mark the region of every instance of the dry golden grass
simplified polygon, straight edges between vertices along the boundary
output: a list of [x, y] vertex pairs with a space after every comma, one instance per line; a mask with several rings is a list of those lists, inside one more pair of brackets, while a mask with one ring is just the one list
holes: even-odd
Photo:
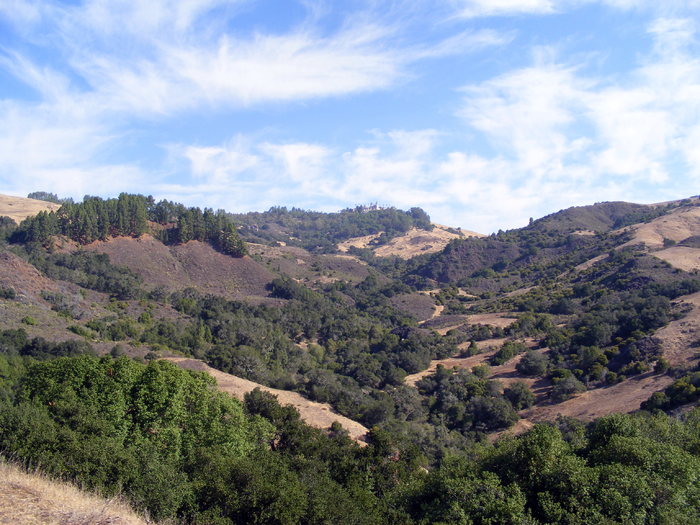
[[11, 218], [19, 224], [23, 220], [28, 217], [33, 216], [42, 211], [58, 210], [60, 205], [44, 201], [4, 195], [0, 195], [0, 216], [7, 216]]
[[670, 248], [653, 253], [653, 255], [667, 262], [676, 268], [690, 272], [694, 270], [700, 270], [700, 249], [691, 247], [679, 246], [675, 246]]
[[[407, 259], [423, 254], [435, 253], [443, 249], [453, 239], [468, 237], [483, 237], [482, 234], [466, 230], [459, 230], [459, 234], [450, 232], [446, 226], [434, 224], [433, 231], [427, 231], [414, 228], [402, 235], [394, 238], [386, 244], [374, 248], [374, 252], [378, 257], [396, 256]], [[353, 238], [338, 244], [339, 251], [347, 252], [350, 247], [365, 248], [369, 247], [371, 242], [378, 238], [380, 233], [361, 237]]]
[[87, 493], [68, 483], [55, 481], [37, 472], [28, 473], [19, 468], [0, 459], [0, 524], [25, 525], [35, 524], [52, 525], [145, 525], [149, 522], [140, 517], [125, 503], [119, 499], [106, 499]]
[[626, 228], [633, 232], [633, 239], [624, 245], [644, 244], [652, 249], [658, 249], [663, 248], [665, 239], [679, 242], [689, 237], [700, 234], [700, 207], [694, 207], [690, 208], [680, 208], [649, 222], [636, 225]]
[[226, 392], [243, 401], [245, 394], [257, 388], [271, 393], [277, 396], [279, 403], [283, 405], [291, 405], [298, 410], [302, 418], [308, 425], [322, 429], [329, 429], [334, 422], [339, 422], [348, 433], [350, 437], [361, 445], [366, 444], [363, 440], [369, 430], [359, 423], [335, 412], [329, 404], [316, 402], [309, 400], [295, 392], [288, 391], [271, 388], [215, 369], [196, 359], [171, 357], [166, 359], [185, 369], [204, 371], [211, 375], [216, 380], [219, 390]]

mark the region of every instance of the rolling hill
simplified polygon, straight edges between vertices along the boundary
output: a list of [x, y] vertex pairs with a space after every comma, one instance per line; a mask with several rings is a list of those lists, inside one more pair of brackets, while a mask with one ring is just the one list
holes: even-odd
[[[654, 407], [686, 414], [700, 397], [700, 294], [700, 201], [696, 198], [654, 205], [613, 202], [570, 208], [531, 222], [527, 227], [486, 236], [432, 224], [424, 211], [360, 207], [331, 214], [273, 207], [269, 212], [231, 215], [123, 195], [118, 198], [71, 204], [59, 215], [25, 211], [23, 224], [6, 228], [0, 250], [0, 350], [12, 359], [48, 361], [93, 353], [108, 360], [125, 356], [152, 363], [168, 361], [212, 377], [210, 385], [239, 399], [254, 417], [260, 416], [276, 427], [275, 438], [264, 440], [270, 450], [305, 450], [324, 435], [342, 448], [359, 441], [370, 455], [381, 449], [387, 462], [415, 458], [416, 464], [434, 469], [449, 454], [460, 454], [476, 442], [497, 441], [502, 435], [537, 432], [543, 423], [567, 436], [567, 448], [578, 446], [568, 432], [589, 428], [616, 414], [635, 414]], [[301, 430], [295, 416], [323, 432]], [[159, 428], [146, 426], [144, 432], [159, 436]], [[0, 200], [0, 215], [13, 211]]]

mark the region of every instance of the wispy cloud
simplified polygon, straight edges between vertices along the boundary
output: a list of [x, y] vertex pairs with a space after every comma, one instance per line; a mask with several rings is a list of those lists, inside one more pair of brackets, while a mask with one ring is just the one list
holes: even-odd
[[[689, 20], [656, 20], [650, 27], [655, 51], [626, 74], [613, 81], [584, 74], [582, 69], [556, 60], [556, 53], [538, 49], [531, 65], [464, 88], [462, 107], [456, 112], [466, 125], [464, 139], [476, 132], [493, 144], [493, 154], [470, 152], [467, 144], [460, 150], [443, 148], [445, 134], [437, 130], [373, 132], [371, 138], [351, 150], [340, 151], [318, 144], [248, 145], [256, 160], [255, 173], [266, 173], [287, 190], [285, 202], [325, 201], [331, 210], [351, 203], [377, 202], [404, 207], [419, 205], [431, 211], [435, 219], [486, 232], [501, 228], [525, 225], [530, 216], [539, 216], [576, 203], [606, 200], [658, 201], [691, 193], [691, 182], [699, 173], [697, 167], [700, 133], [700, 63], [693, 55], [694, 29]], [[262, 181], [255, 191], [262, 191]]]
[[[125, 189], [143, 172], [128, 159], [115, 163], [108, 158], [129, 130], [137, 129], [141, 122], [165, 121], [186, 111], [218, 112], [269, 103], [287, 103], [383, 90], [410, 76], [411, 66], [417, 62], [507, 43], [510, 37], [492, 30], [456, 32], [423, 44], [403, 39], [406, 28], [400, 23], [363, 13], [362, 7], [342, 25], [328, 29], [317, 21], [324, 12], [309, 8], [305, 18], [278, 31], [252, 31], [237, 24], [238, 17], [254, 2], [247, 0], [87, 0], [78, 4], [56, 1], [10, 0], [0, 3], [0, 16], [23, 40], [22, 45], [0, 48], [0, 69], [34, 90], [35, 97], [23, 100], [8, 99], [0, 103], [0, 180], [6, 191], [19, 192], [38, 188], [75, 195], [85, 190], [105, 193]], [[242, 171], [254, 169], [252, 155], [231, 158], [232, 145], [217, 149], [192, 147], [186, 153], [195, 177], [214, 166], [237, 165]], [[319, 151], [286, 145], [283, 149], [268, 149], [269, 156], [290, 170], [303, 161], [307, 166]], [[230, 167], [216, 175], [223, 180], [234, 175]], [[88, 180], [101, 184], [89, 190]], [[124, 175], [110, 179], [117, 171]]]

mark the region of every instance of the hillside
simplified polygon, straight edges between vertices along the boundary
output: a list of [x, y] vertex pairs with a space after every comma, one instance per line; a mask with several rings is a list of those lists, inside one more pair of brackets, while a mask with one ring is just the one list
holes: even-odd
[[[130, 498], [162, 517], [205, 516], [209, 476], [227, 476], [190, 446], [191, 433], [203, 432], [200, 422], [178, 420], [195, 413], [180, 406], [190, 393], [159, 397], [165, 376], [238, 414], [242, 410], [253, 434], [236, 434], [238, 445], [228, 450], [212, 429], [212, 447], [224, 447], [226, 459], [244, 471], [256, 463], [241, 451], [264, 455], [266, 467], [299, 482], [297, 516], [313, 515], [318, 522], [325, 511], [309, 502], [337, 493], [355, 501], [368, 523], [386, 522], [384, 490], [396, 490], [420, 468], [442, 473], [445, 457], [462, 455], [476, 443], [494, 442], [505, 455], [508, 445], [497, 441], [504, 433], [524, 434], [555, 431], [574, 449], [581, 440], [592, 440], [596, 421], [622, 413], [631, 426], [649, 416], [640, 408], [689, 409], [700, 397], [700, 298], [700, 211], [697, 198], [651, 206], [614, 202], [571, 208], [531, 222], [529, 226], [484, 237], [430, 223], [424, 211], [357, 207], [332, 214], [281, 208], [262, 213], [232, 215], [124, 193], [117, 198], [64, 204], [59, 213], [40, 213], [17, 227], [7, 226], [0, 249], [0, 397], [12, 419], [0, 427], [0, 441], [24, 433], [24, 402], [14, 381], [65, 366], [74, 374], [93, 373], [85, 382], [70, 380], [71, 374], [22, 381], [21, 385], [62, 384], [66, 389], [125, 388], [124, 398], [81, 393], [72, 398], [35, 388], [49, 437], [17, 452], [23, 458], [44, 457], [55, 473], [67, 472], [62, 456], [85, 458], [104, 453], [131, 456], [130, 439], [142, 439], [155, 466], [169, 452], [166, 477], [185, 470], [193, 483], [168, 487], [168, 507], [159, 508], [137, 479], [151, 473], [127, 474]], [[114, 427], [118, 441], [64, 450], [50, 438], [70, 431], [75, 444], [96, 429]], [[218, 507], [233, 522], [260, 518], [258, 507], [239, 502], [235, 508]], [[544, 522], [556, 520], [527, 496], [523, 509]], [[110, 486], [109, 476], [93, 476], [88, 468], [82, 475], [92, 487]], [[401, 509], [405, 521], [426, 519], [421, 506]], [[485, 459], [482, 466], [506, 485], [513, 481]], [[240, 475], [231, 486], [255, 482], [254, 501], [265, 482]], [[367, 461], [376, 480], [360, 489], [356, 472], [368, 472]], [[237, 399], [215, 397], [214, 386]], [[324, 480], [305, 481], [316, 468]], [[97, 403], [84, 416], [80, 403]], [[208, 375], [177, 370], [172, 364]]]
[[31, 217], [42, 211], [54, 211], [59, 209], [61, 205], [41, 200], [31, 199], [4, 195], [0, 194], [0, 216], [8, 216], [18, 224], [27, 217]]
[[298, 411], [304, 421], [311, 426], [325, 430], [329, 430], [334, 422], [340, 423], [352, 439], [363, 445], [368, 429], [360, 424], [334, 412], [329, 404], [312, 402], [296, 393], [272, 388], [228, 374], [215, 370], [199, 360], [173, 357], [167, 359], [185, 369], [201, 371], [208, 373], [216, 380], [219, 389], [243, 401], [245, 395], [257, 388], [276, 396], [280, 404], [292, 406]]
[[87, 493], [68, 483], [51, 480], [37, 472], [28, 473], [17, 467], [0, 460], [0, 523], [19, 525], [137, 525], [149, 523], [139, 516], [124, 502], [118, 498], [106, 499]]

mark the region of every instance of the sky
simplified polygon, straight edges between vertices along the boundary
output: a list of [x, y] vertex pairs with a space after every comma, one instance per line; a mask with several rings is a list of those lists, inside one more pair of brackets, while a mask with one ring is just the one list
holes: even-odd
[[374, 203], [406, 209], [419, 205], [438, 223], [486, 233], [518, 227], [561, 208], [618, 200], [650, 204], [700, 194], [700, 0], [62, 0], [0, 0], [0, 193], [20, 196], [43, 190], [79, 200], [86, 194], [110, 197], [127, 191], [230, 212], [263, 211], [274, 205], [328, 211]]

